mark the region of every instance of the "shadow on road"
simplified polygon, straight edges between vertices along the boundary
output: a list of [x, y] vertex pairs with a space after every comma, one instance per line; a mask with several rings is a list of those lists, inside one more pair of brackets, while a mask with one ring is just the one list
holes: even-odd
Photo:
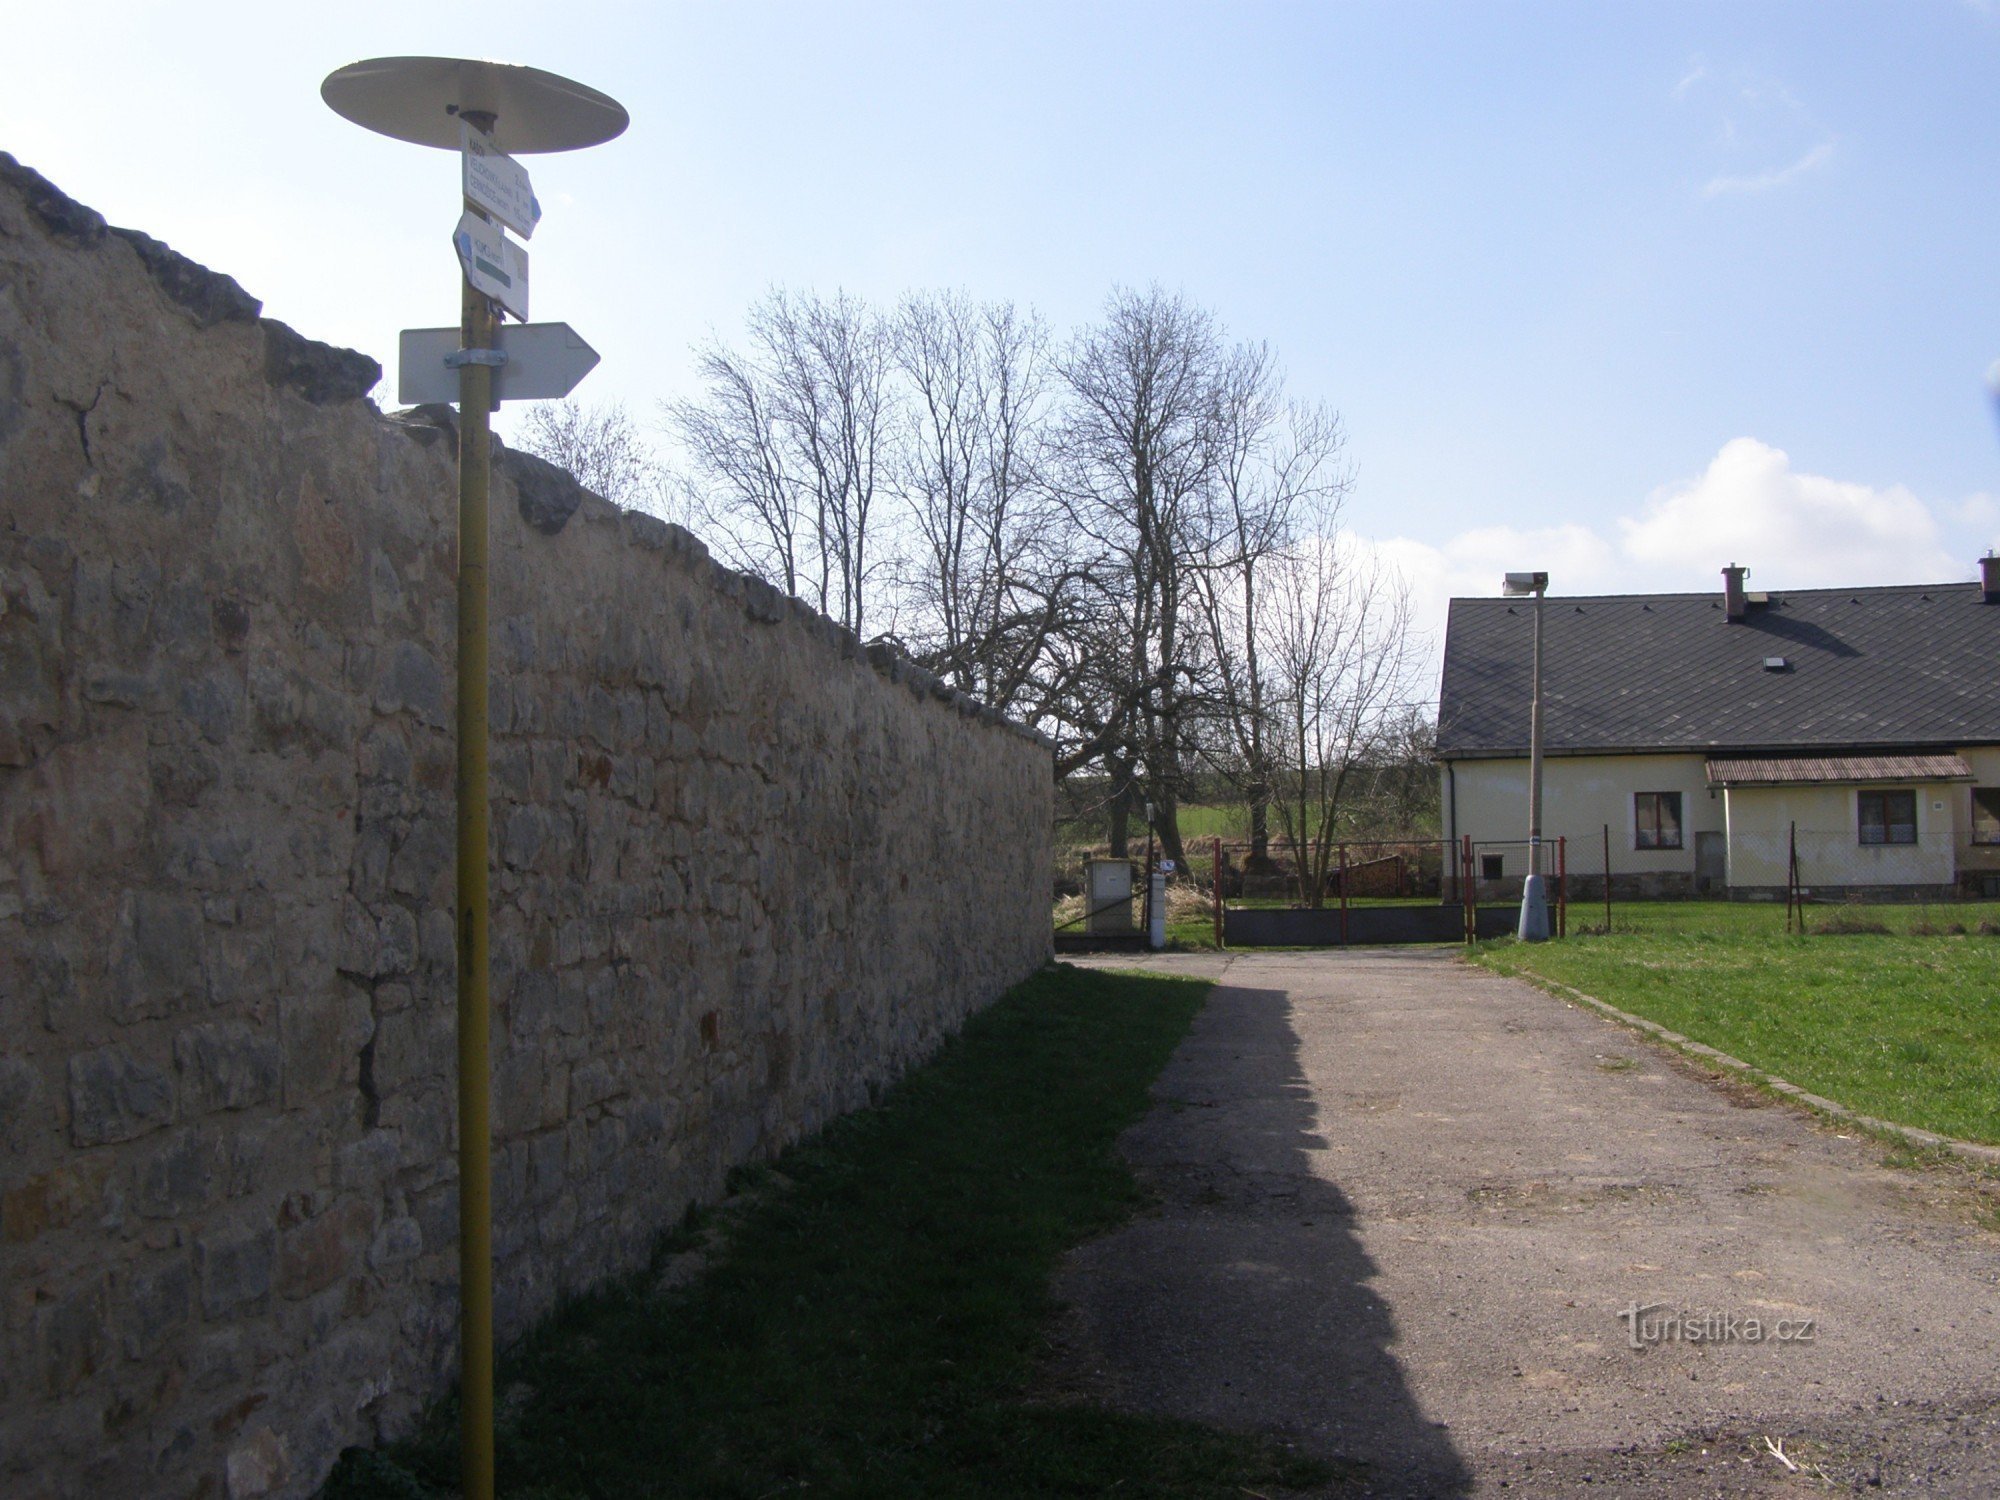
[[1446, 1431], [1419, 1409], [1392, 1351], [1397, 1337], [1393, 1311], [1369, 1286], [1377, 1269], [1359, 1241], [1351, 1203], [1337, 1185], [1312, 1174], [1308, 1153], [1325, 1146], [1285, 991], [1219, 986], [1154, 1088], [1158, 1105], [1122, 1142], [1134, 1168], [1160, 1199], [1159, 1208], [1072, 1255], [1057, 1290], [1070, 1307], [1056, 1373], [1062, 1382], [1109, 1403], [1277, 1435], [1321, 1457], [1361, 1466], [1371, 1494], [1450, 1496], [1468, 1494], [1471, 1476]]

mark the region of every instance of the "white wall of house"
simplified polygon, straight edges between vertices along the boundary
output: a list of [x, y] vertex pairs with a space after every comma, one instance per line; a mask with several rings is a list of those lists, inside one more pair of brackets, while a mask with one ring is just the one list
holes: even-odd
[[[1705, 753], [1547, 757], [1544, 763], [1544, 836], [1568, 835], [1571, 872], [1588, 876], [1602, 871], [1601, 829], [1610, 826], [1613, 874], [1693, 873], [1698, 832], [1725, 833], [1728, 847], [1727, 885], [1741, 889], [1784, 886], [1790, 826], [1798, 826], [1802, 878], [1807, 885], [1951, 885], [1962, 871], [2000, 873], [2000, 844], [1973, 844], [1972, 787], [2000, 787], [2000, 746], [1959, 749], [1974, 772], [1974, 783], [1885, 783], [1880, 789], [1908, 789], [1916, 792], [1918, 839], [1915, 845], [1863, 845], [1860, 841], [1857, 786], [1742, 787], [1712, 793], [1705, 782]], [[1505, 879], [1525, 874], [1529, 761], [1524, 758], [1457, 760], [1440, 773], [1445, 832], [1453, 840], [1468, 832], [1477, 841], [1521, 841], [1500, 851]], [[1634, 824], [1635, 793], [1677, 791], [1682, 797], [1683, 847], [1677, 850], [1639, 849]]]
[[1962, 871], [2000, 874], [2000, 844], [1977, 844], [1973, 842], [1972, 795], [1975, 786], [1985, 788], [2000, 788], [2000, 747], [1976, 747], [1959, 750], [1974, 772], [1974, 784], [1950, 787], [1949, 792], [1958, 864]]
[[[1721, 796], [1712, 796], [1705, 782], [1704, 754], [1672, 754], [1545, 757], [1543, 835], [1552, 842], [1559, 834], [1569, 838], [1568, 863], [1571, 873], [1591, 875], [1603, 872], [1602, 830], [1609, 825], [1612, 873], [1621, 875], [1663, 872], [1694, 873], [1696, 834], [1725, 829]], [[1464, 760], [1452, 763], [1444, 783], [1444, 826], [1450, 838], [1469, 833], [1477, 840], [1523, 840], [1521, 847], [1502, 850], [1505, 878], [1526, 874], [1529, 761], [1525, 758]], [[1684, 831], [1680, 849], [1639, 849], [1633, 822], [1636, 792], [1679, 792]]]
[[[1728, 883], [1731, 888], [1784, 887], [1792, 832], [1796, 824], [1801, 882], [1804, 886], [1951, 885], [1956, 879], [1956, 840], [1951, 808], [1953, 783], [1900, 783], [1871, 786], [1814, 786], [1734, 787], [1723, 794], [1728, 841]], [[1870, 845], [1861, 843], [1858, 798], [1865, 790], [1914, 790], [1918, 838], [1914, 844]]]

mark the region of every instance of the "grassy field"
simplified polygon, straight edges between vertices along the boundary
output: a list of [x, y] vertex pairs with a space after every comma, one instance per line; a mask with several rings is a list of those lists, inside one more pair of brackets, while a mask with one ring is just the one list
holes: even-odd
[[[875, 1108], [847, 1118], [750, 1179], [738, 1207], [709, 1221], [728, 1228], [714, 1268], [679, 1291], [657, 1292], [653, 1276], [596, 1296], [556, 1317], [502, 1363], [501, 1493], [522, 1500], [657, 1496], [1013, 1497], [1094, 1494], [1233, 1497], [1327, 1483], [1329, 1470], [1255, 1438], [1035, 1398], [1036, 1370], [1052, 1308], [1049, 1277], [1064, 1250], [1128, 1217], [1142, 1197], [1114, 1149], [1116, 1134], [1146, 1108], [1148, 1086], [1188, 1027], [1207, 987], [1194, 981], [1050, 968], [989, 1009]], [[381, 1455], [348, 1454], [326, 1500], [370, 1500], [455, 1493], [456, 1411], [444, 1403], [414, 1441]]]
[[1611, 934], [1579, 934], [1584, 922], [1602, 920], [1587, 907], [1572, 906], [1570, 939], [1531, 947], [1504, 940], [1481, 945], [1477, 960], [1500, 972], [1537, 976], [1574, 987], [1867, 1114], [1965, 1139], [2000, 1143], [2000, 904], [1810, 908], [1808, 935], [1786, 935], [1782, 906], [1665, 902], [1617, 904]]

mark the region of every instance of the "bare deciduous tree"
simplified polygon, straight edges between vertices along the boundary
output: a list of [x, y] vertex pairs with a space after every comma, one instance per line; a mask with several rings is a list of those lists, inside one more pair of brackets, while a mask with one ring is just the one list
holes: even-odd
[[1389, 754], [1403, 725], [1416, 654], [1413, 648], [1408, 591], [1400, 578], [1342, 536], [1311, 537], [1272, 567], [1267, 653], [1272, 663], [1271, 723], [1279, 760], [1277, 808], [1304, 899], [1313, 907], [1323, 904], [1352, 784], [1358, 772]]
[[519, 435], [519, 447], [568, 471], [587, 489], [618, 505], [662, 515], [672, 514], [665, 471], [621, 402], [586, 405], [566, 400], [530, 404]]
[[899, 426], [895, 470], [915, 538], [905, 577], [919, 657], [959, 688], [1005, 710], [1021, 699], [1043, 659], [1048, 637], [1062, 622], [1071, 579], [1060, 532], [1050, 527], [1046, 495], [1036, 487], [1038, 427], [1046, 404], [1048, 340], [1040, 320], [1005, 303], [978, 305], [959, 293], [911, 295], [899, 307], [894, 327], [895, 363], [909, 394]]
[[1344, 435], [1338, 415], [1323, 406], [1284, 402], [1281, 379], [1266, 346], [1240, 348], [1225, 379], [1217, 476], [1221, 522], [1211, 566], [1195, 575], [1210, 639], [1216, 719], [1222, 739], [1223, 766], [1249, 806], [1251, 845], [1246, 873], [1270, 872], [1268, 813], [1274, 770], [1267, 709], [1267, 670], [1258, 634], [1268, 615], [1262, 600], [1267, 565], [1286, 556], [1303, 530], [1323, 537], [1337, 532], [1340, 505], [1352, 482], [1344, 457]]
[[845, 292], [828, 298], [778, 289], [753, 308], [748, 321], [750, 350], [746, 355], [714, 341], [699, 356], [705, 398], [671, 403], [665, 414], [687, 451], [716, 539], [731, 559], [807, 599], [851, 630], [862, 632], [877, 560], [871, 549], [875, 505], [884, 470], [889, 366], [886, 334], [878, 317]]
[[[1058, 434], [1062, 488], [1071, 522], [1103, 551], [1120, 576], [1107, 584], [1111, 617], [1119, 619], [1121, 664], [1103, 720], [1128, 726], [1127, 742], [1108, 755], [1114, 779], [1130, 783], [1132, 762], [1141, 760], [1167, 855], [1182, 860], [1177, 807], [1186, 753], [1184, 708], [1200, 634], [1186, 628], [1195, 574], [1209, 562], [1216, 531], [1213, 480], [1219, 457], [1223, 381], [1228, 356], [1210, 315], [1155, 287], [1144, 293], [1121, 290], [1110, 299], [1103, 322], [1078, 334], [1061, 365], [1070, 400]], [[1113, 812], [1113, 849], [1117, 853], [1129, 802]]]
[[664, 409], [684, 456], [686, 484], [716, 550], [859, 630], [864, 619], [951, 683], [1051, 733], [1058, 777], [1095, 770], [1093, 797], [1108, 796], [1113, 850], [1125, 853], [1132, 811], [1151, 799], [1168, 856], [1184, 859], [1177, 814], [1184, 787], [1204, 766], [1221, 769], [1251, 806], [1254, 854], [1265, 854], [1267, 805], [1278, 805], [1306, 890], [1323, 890], [1326, 860], [1358, 769], [1381, 750], [1389, 704], [1405, 697], [1407, 608], [1396, 582], [1366, 567], [1338, 535], [1340, 503], [1350, 483], [1339, 418], [1325, 407], [1291, 404], [1266, 346], [1230, 346], [1210, 316], [1181, 297], [1154, 289], [1113, 293], [1101, 319], [1056, 351], [1034, 315], [953, 292], [909, 296], [886, 318], [851, 297], [772, 292], [751, 310], [740, 349], [713, 340], [698, 353], [704, 394]]

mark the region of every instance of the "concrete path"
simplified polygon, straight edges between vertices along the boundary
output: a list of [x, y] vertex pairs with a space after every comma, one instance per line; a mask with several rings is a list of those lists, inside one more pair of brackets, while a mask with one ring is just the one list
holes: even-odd
[[[1218, 977], [1220, 984], [1156, 1086], [1157, 1107], [1123, 1142], [1161, 1206], [1070, 1257], [1059, 1292], [1069, 1305], [1050, 1377], [1056, 1391], [1285, 1437], [1311, 1452], [1364, 1465], [1351, 1492], [1391, 1495], [1906, 1493], [2000, 1496], [2000, 1235], [1978, 1225], [1979, 1200], [1961, 1174], [1889, 1169], [1872, 1141], [1847, 1138], [1743, 1085], [1718, 1082], [1597, 1015], [1429, 948], [1102, 960]], [[1795, 1474], [1765, 1448], [1768, 1437], [1803, 1467]], [[1661, 1315], [1684, 1314], [1678, 1338]]]

